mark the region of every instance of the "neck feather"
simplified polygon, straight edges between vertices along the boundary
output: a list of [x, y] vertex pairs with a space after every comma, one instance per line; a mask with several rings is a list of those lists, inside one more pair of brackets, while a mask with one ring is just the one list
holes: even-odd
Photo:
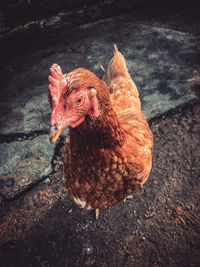
[[120, 125], [115, 113], [111, 107], [107, 108], [106, 112], [102, 113], [99, 118], [92, 118], [87, 115], [84, 122], [75, 128], [70, 128], [69, 135], [70, 133], [70, 141], [73, 148], [79, 150], [79, 152], [82, 148], [84, 152], [84, 150], [93, 148], [98, 149], [105, 148], [113, 148], [116, 146], [121, 146], [124, 144], [125, 138], [124, 132]]

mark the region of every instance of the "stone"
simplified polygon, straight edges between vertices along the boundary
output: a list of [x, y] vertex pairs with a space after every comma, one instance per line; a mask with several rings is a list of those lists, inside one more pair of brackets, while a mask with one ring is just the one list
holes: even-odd
[[20, 194], [31, 186], [39, 181], [44, 177], [48, 176], [52, 171], [51, 163], [54, 153], [54, 147], [50, 144], [49, 140], [48, 135], [41, 135], [31, 140], [27, 140], [19, 142], [5, 143], [0, 144], [0, 148], [1, 152], [0, 157], [0, 193], [3, 197], [7, 199], [11, 199]]
[[92, 255], [92, 254], [94, 250], [94, 249], [90, 242], [85, 242], [84, 246], [83, 244], [82, 253], [84, 255], [88, 255], [86, 256], [91, 255]]

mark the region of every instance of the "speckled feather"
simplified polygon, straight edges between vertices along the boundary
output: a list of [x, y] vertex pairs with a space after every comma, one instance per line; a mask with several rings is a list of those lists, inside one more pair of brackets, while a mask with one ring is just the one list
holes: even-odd
[[96, 88], [98, 97], [100, 116], [97, 118], [92, 118], [86, 114], [85, 121], [75, 128], [69, 127], [69, 134], [66, 140], [65, 148], [64, 169], [64, 174], [66, 186], [69, 195], [79, 207], [89, 209], [94, 209], [98, 208], [103, 209], [114, 205], [125, 198], [134, 191], [142, 186], [147, 179], [151, 169], [152, 159], [153, 137], [142, 111], [137, 88], [130, 76], [126, 67], [125, 59], [115, 46], [115, 52], [114, 56], [110, 62], [102, 80], [92, 73], [84, 69], [78, 69], [70, 73], [65, 76], [68, 81], [68, 93], [84, 86], [90, 88]]

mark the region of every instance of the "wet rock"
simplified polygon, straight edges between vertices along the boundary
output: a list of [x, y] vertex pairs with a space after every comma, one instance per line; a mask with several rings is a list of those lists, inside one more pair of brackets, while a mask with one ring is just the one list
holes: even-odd
[[30, 187], [33, 184], [37, 182], [52, 172], [51, 161], [54, 154], [54, 148], [49, 142], [48, 135], [43, 135], [37, 137], [32, 140], [20, 142], [15, 142], [7, 144], [5, 143], [0, 144], [1, 153], [0, 156], [0, 179], [1, 183], [0, 192], [5, 199], [9, 199], [14, 197]]

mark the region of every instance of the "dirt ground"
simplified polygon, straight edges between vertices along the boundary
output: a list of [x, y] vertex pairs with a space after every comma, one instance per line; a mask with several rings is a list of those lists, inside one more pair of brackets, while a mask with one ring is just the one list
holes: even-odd
[[199, 222], [200, 182], [199, 178], [200, 174], [200, 105], [198, 100], [182, 106], [150, 121], [150, 126], [154, 135], [154, 152], [152, 172], [146, 184], [137, 192], [123, 202], [112, 208], [100, 212], [100, 218], [96, 220], [92, 211], [81, 210], [73, 204], [66, 194], [62, 178], [62, 139], [57, 149], [57, 155], [54, 160], [54, 172], [52, 176], [14, 200], [7, 202], [1, 201], [1, 231], [0, 266], [49, 266], [53, 267], [64, 266], [185, 266], [200, 266], [200, 231]]

